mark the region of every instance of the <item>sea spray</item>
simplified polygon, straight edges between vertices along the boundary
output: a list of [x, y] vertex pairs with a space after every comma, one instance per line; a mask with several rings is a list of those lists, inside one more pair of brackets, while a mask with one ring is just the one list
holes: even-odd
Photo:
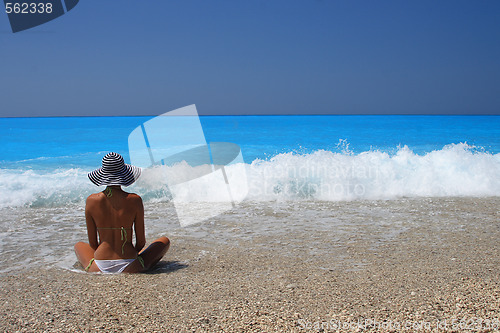
[[[375, 150], [359, 153], [318, 150], [308, 154], [286, 153], [278, 154], [267, 160], [257, 159], [247, 165], [248, 177], [248, 194], [245, 200], [260, 201], [289, 200], [312, 200], [327, 201], [389, 199], [405, 197], [482, 196], [500, 196], [500, 154], [492, 154], [464, 143], [447, 145], [441, 149], [418, 155], [405, 146], [396, 148], [394, 154]], [[25, 206], [46, 207], [63, 206], [70, 203], [84, 203], [87, 196], [104, 188], [93, 186], [88, 180], [86, 169], [71, 168], [42, 171], [10, 169], [0, 169], [0, 208]], [[197, 170], [181, 163], [165, 170], [146, 170], [138, 182], [125, 190], [137, 193], [142, 196], [146, 202], [157, 202], [170, 201], [172, 197], [165, 183], [165, 176], [174, 177], [189, 173], [196, 174]], [[208, 181], [197, 193], [194, 199], [191, 194], [176, 199], [189, 202], [194, 200], [210, 202], [217, 201], [217, 193], [226, 194], [227, 188], [211, 188], [212, 184]], [[236, 169], [236, 165], [225, 168], [229, 175]], [[245, 184], [236, 183], [235, 188], [245, 189]]]
[[280, 154], [267, 161], [257, 160], [252, 163], [250, 169], [250, 193], [247, 199], [254, 200], [316, 200], [333, 201], [363, 199], [392, 199], [404, 197], [481, 196], [500, 196], [500, 153], [495, 155], [478, 150], [474, 147], [462, 143], [448, 145], [441, 149], [421, 155], [415, 154], [406, 146], [398, 148], [395, 154], [391, 155], [385, 152], [369, 151], [357, 154], [336, 153], [322, 150], [309, 154], [300, 155], [291, 153]]

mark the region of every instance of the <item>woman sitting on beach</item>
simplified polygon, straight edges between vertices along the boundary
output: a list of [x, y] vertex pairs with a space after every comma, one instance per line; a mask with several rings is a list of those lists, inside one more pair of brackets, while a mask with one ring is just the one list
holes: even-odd
[[[102, 167], [88, 174], [89, 179], [98, 186], [107, 185], [106, 189], [102, 192], [90, 195], [87, 199], [85, 213], [89, 243], [79, 242], [75, 245], [75, 252], [78, 259], [87, 272], [119, 273], [123, 272], [132, 273], [147, 271], [157, 263], [165, 254], [169, 248], [170, 242], [168, 238], [162, 237], [155, 241], [146, 249], [141, 251], [145, 245], [144, 210], [141, 197], [135, 194], [124, 192], [120, 186], [130, 186], [140, 175], [141, 169], [124, 163], [123, 156], [112, 152], [102, 158]], [[133, 230], [136, 235], [136, 245], [132, 244]]]

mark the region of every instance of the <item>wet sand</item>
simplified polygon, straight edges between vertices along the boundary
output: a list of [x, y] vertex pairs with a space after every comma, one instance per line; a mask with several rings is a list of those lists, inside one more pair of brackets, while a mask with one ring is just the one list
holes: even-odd
[[[204, 240], [184, 234], [171, 236], [172, 248], [155, 270], [149, 274], [127, 275], [104, 275], [80, 273], [53, 267], [3, 274], [0, 279], [0, 331], [11, 332], [56, 331], [149, 332], [230, 332], [405, 331], [466, 331], [483, 332], [500, 330], [500, 198], [444, 198], [356, 203], [295, 204], [286, 208], [266, 203], [241, 208], [237, 219], [229, 213], [219, 218], [213, 233]], [[312, 217], [318, 221], [308, 230], [293, 227], [293, 219], [306, 219]], [[269, 218], [269, 229], [256, 232], [248, 221], [261, 218]], [[221, 232], [235, 236], [231, 242], [221, 241]], [[266, 217], [259, 216], [258, 206]], [[329, 222], [337, 228], [326, 228]], [[392, 221], [400, 221], [397, 229]], [[349, 219], [350, 224], [343, 223], [342, 219]]]

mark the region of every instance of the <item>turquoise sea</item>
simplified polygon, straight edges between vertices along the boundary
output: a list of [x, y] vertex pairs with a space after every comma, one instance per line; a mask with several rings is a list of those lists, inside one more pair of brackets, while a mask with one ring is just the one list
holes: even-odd
[[[331, 116], [202, 116], [200, 119], [207, 142], [231, 142], [240, 145], [244, 161], [253, 171], [249, 179], [251, 189], [273, 188], [265, 194], [266, 200], [285, 199], [329, 200], [393, 198], [408, 196], [485, 196], [500, 195], [500, 116]], [[153, 117], [63, 117], [59, 118], [0, 118], [0, 137], [1, 141], [0, 166], [1, 207], [40, 206], [55, 206], [83, 200], [94, 188], [86, 178], [86, 173], [100, 166], [101, 157], [109, 151], [119, 152], [129, 162], [128, 137], [132, 130]], [[315, 184], [345, 185], [354, 181], [363, 185], [364, 193], [357, 195], [350, 193], [318, 196], [313, 193], [295, 193], [290, 184], [311, 182]], [[152, 199], [156, 194], [149, 193], [147, 188], [134, 189]], [[319, 173], [314, 170], [336, 170], [335, 175]]]
[[[148, 239], [165, 234], [175, 237], [218, 237], [217, 242], [226, 242], [235, 238], [234, 230], [241, 230], [238, 239], [250, 236], [244, 227], [216, 228], [235, 220], [246, 221], [253, 235], [279, 233], [272, 225], [290, 228], [300, 234], [311, 227], [323, 229], [334, 234], [345, 231], [353, 217], [368, 225], [377, 223], [386, 228], [388, 239], [403, 231], [412, 213], [401, 213], [401, 207], [426, 207], [431, 204], [445, 216], [456, 206], [455, 200], [477, 200], [500, 196], [500, 116], [200, 116], [206, 142], [230, 142], [240, 146], [247, 177], [231, 184], [232, 195], [245, 198], [238, 205], [203, 224], [181, 227], [171, 203], [172, 197], [168, 189], [158, 187], [162, 180], [146, 170], [139, 181], [127, 189], [141, 195], [145, 203]], [[54, 265], [71, 269], [76, 260], [72, 250], [73, 244], [86, 239], [84, 212], [85, 199], [89, 194], [102, 190], [90, 183], [86, 173], [100, 166], [102, 157], [111, 150], [121, 154], [130, 162], [128, 138], [132, 130], [154, 117], [66, 117], [62, 118], [0, 118], [0, 212], [3, 218], [0, 222], [0, 272], [8, 272], [12, 267], [1, 263], [16, 262], [25, 268], [39, 267], [41, 262], [50, 267]], [[226, 188], [206, 183], [204, 190], [195, 192], [200, 202], [217, 201], [217, 197], [227, 192]], [[213, 208], [213, 203], [204, 207], [196, 206], [193, 213], [204, 214], [204, 208]], [[230, 178], [237, 165], [228, 165], [225, 170]], [[438, 222], [445, 228], [446, 218]], [[191, 197], [187, 195], [183, 199], [189, 202]]]

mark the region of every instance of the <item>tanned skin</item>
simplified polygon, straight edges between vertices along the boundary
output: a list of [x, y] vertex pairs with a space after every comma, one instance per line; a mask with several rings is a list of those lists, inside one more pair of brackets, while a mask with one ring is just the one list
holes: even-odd
[[[89, 243], [79, 242], [74, 247], [77, 258], [83, 267], [87, 267], [92, 258], [99, 260], [126, 259], [135, 259], [139, 253], [144, 261], [144, 269], [137, 259], [125, 269], [125, 273], [135, 273], [147, 271], [161, 259], [169, 249], [170, 243], [168, 237], [162, 237], [154, 241], [148, 248], [144, 249], [145, 244], [144, 209], [141, 197], [136, 194], [124, 192], [120, 186], [108, 186], [111, 190], [112, 195], [108, 196], [103, 192], [93, 194], [88, 197], [86, 203], [85, 214]], [[122, 237], [121, 227], [125, 227], [127, 240], [125, 246]], [[88, 271], [93, 272], [100, 272], [94, 261]], [[131, 241], [135, 233], [135, 246]]]

